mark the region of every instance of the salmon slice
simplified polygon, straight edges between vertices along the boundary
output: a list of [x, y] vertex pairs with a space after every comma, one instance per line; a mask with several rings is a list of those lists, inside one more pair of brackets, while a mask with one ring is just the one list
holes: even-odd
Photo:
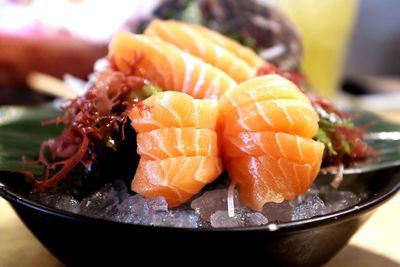
[[265, 65], [267, 62], [260, 57], [251, 49], [242, 45], [238, 42], [219, 33], [215, 31], [206, 28], [200, 25], [191, 24], [190, 26], [202, 34], [206, 38], [213, 41], [216, 44], [230, 51], [253, 67], [257, 67]]
[[146, 79], [162, 88], [164, 90], [180, 91], [191, 95], [196, 98], [202, 99], [204, 98], [217, 99], [227, 90], [236, 86], [236, 82], [226, 73], [196, 57], [182, 51], [175, 46], [157, 37], [134, 34], [126, 32], [119, 32], [113, 38], [109, 46], [109, 57], [113, 59], [117, 69], [127, 74], [132, 74]]
[[324, 145], [311, 139], [318, 132], [318, 122], [319, 118], [306, 96], [292, 83], [277, 75], [265, 75], [242, 83], [235, 88], [228, 91], [220, 100], [222, 134], [220, 136], [222, 144], [222, 152], [226, 165], [227, 170], [232, 180], [238, 183], [241, 201], [252, 209], [261, 210], [264, 204], [268, 202], [281, 202], [285, 200], [290, 200], [303, 193], [311, 186], [319, 171], [322, 160]]
[[161, 196], [165, 197], [170, 207], [175, 207], [187, 201], [207, 184], [216, 179], [222, 171], [222, 164], [219, 156], [217, 136], [215, 129], [218, 117], [218, 106], [216, 101], [195, 99], [187, 94], [171, 91], [158, 93], [146, 99], [139, 104], [133, 107], [129, 115], [132, 127], [138, 132], [137, 139], [137, 152], [141, 157], [131, 186], [132, 190], [146, 197], [152, 197]]
[[243, 155], [248, 156], [258, 156], [267, 155], [276, 159], [285, 158], [289, 160], [300, 164], [317, 163], [321, 161], [324, 150], [324, 146], [323, 144], [312, 139], [290, 134], [279, 132], [271, 132], [266, 131], [262, 132], [243, 132], [233, 135], [223, 135], [223, 142], [224, 156], [228, 159], [243, 157]]
[[305, 104], [297, 100], [285, 99], [279, 99], [277, 100], [271, 100], [256, 102], [237, 109], [234, 113], [228, 114], [223, 118], [226, 122], [224, 130], [224, 134], [231, 134], [246, 131], [266, 131], [285, 132], [311, 138], [317, 133], [319, 127], [318, 124], [319, 117], [311, 105]]
[[201, 31], [187, 23], [170, 20], [166, 21], [160, 20], [153, 20], [145, 30], [145, 35], [156, 36], [169, 43], [173, 44], [186, 52], [202, 59], [206, 62], [222, 70], [235, 80], [237, 82], [241, 82], [255, 76], [256, 68], [251, 66], [245, 61], [229, 50], [219, 45], [211, 39], [204, 35], [203, 31]]
[[248, 104], [253, 104], [258, 101], [282, 99], [287, 99], [298, 100], [307, 104], [311, 104], [308, 98], [293, 82], [278, 75], [272, 74], [253, 78], [238, 85], [235, 89], [227, 91], [224, 96], [220, 101], [221, 109], [222, 113], [227, 113], [231, 112], [239, 107], [242, 107]]
[[146, 99], [139, 105], [134, 107], [130, 113], [129, 116], [132, 125], [136, 132], [140, 133], [162, 128], [181, 127], [192, 127], [194, 128], [215, 130], [218, 117], [218, 105], [216, 101], [210, 100], [198, 100], [186, 94], [172, 91], [165, 91], [154, 95]]
[[245, 131], [269, 131], [284, 132], [299, 135], [305, 137], [312, 137], [317, 133], [319, 116], [315, 111], [307, 98], [295, 85], [279, 75], [265, 75], [242, 83], [235, 88], [228, 91], [219, 101], [220, 109], [222, 112], [222, 117], [221, 121], [224, 125], [224, 134], [232, 134]]
[[195, 156], [191, 157], [182, 156], [178, 157], [174, 157], [161, 160], [146, 160], [142, 158], [139, 163], [135, 176], [132, 182], [131, 189], [141, 195], [148, 198], [160, 196], [164, 196], [170, 207], [175, 207], [189, 200], [193, 195], [197, 193], [207, 184], [215, 180], [222, 172], [222, 164], [219, 157], [213, 157]]
[[137, 152], [143, 159], [158, 160], [172, 157], [183, 156], [218, 156], [217, 133], [213, 130], [207, 129], [185, 128], [165, 128], [154, 130], [147, 132], [137, 134]]
[[305, 193], [312, 184], [316, 177], [320, 168], [321, 161], [310, 163], [300, 163], [283, 158], [277, 159], [268, 155], [254, 157], [248, 156], [233, 159], [227, 163], [228, 172], [232, 180], [238, 183], [240, 199], [244, 204], [253, 209], [258, 211], [262, 210], [264, 204], [268, 202], [274, 202], [278, 203], [284, 200], [291, 200], [297, 196]]

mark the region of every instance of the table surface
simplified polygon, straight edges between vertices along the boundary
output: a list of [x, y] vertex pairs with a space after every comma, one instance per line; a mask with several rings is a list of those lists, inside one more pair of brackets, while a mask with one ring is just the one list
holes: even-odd
[[[379, 266], [390, 267], [400, 267], [400, 192], [395, 197], [378, 209], [375, 213], [365, 224], [352, 238], [347, 246], [328, 263], [323, 267], [375, 267]], [[0, 267], [17, 267], [21, 266], [30, 267], [60, 267], [65, 266], [50, 254], [25, 226], [5, 200], [0, 197]], [[400, 122], [400, 112], [397, 111], [390, 114], [383, 114], [390, 120]]]

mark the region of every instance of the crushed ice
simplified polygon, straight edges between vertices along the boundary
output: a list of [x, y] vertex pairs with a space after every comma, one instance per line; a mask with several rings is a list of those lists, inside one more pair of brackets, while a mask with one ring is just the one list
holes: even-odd
[[34, 197], [44, 204], [58, 209], [93, 217], [112, 220], [120, 222], [145, 225], [190, 228], [204, 228], [209, 227], [220, 228], [267, 225], [273, 228], [279, 223], [311, 218], [317, 216], [341, 210], [358, 204], [366, 196], [359, 196], [352, 192], [343, 190], [337, 190], [327, 185], [313, 187], [305, 194], [291, 201], [285, 201], [281, 203], [267, 203], [261, 212], [254, 212], [240, 203], [238, 192], [232, 187], [229, 193], [228, 188], [211, 190], [195, 197], [190, 203], [174, 209], [169, 209], [166, 200], [162, 197], [146, 199], [139, 195], [131, 193], [123, 181], [118, 180], [111, 184], [107, 184], [89, 196], [78, 202], [67, 190], [57, 190], [37, 195]]

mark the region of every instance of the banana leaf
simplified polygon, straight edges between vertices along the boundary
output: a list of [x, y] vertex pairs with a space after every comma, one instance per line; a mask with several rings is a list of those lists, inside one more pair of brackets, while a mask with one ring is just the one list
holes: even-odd
[[57, 136], [64, 129], [63, 125], [57, 125], [53, 124], [44, 126], [40, 123], [44, 120], [56, 117], [62, 115], [61, 111], [57, 110], [51, 106], [31, 107], [24, 107], [6, 106], [0, 108], [0, 171], [30, 171], [35, 174], [39, 174], [43, 171], [41, 167], [33, 164], [24, 164], [22, 160], [23, 156], [32, 161], [37, 159], [41, 141]]
[[[54, 124], [42, 126], [41, 121], [62, 115], [62, 112], [49, 105], [37, 107], [22, 107], [8, 106], [0, 108], [0, 171], [30, 171], [35, 174], [40, 174], [43, 169], [39, 166], [23, 164], [22, 157], [24, 156], [31, 160], [37, 159], [41, 142], [47, 139], [56, 137], [64, 129], [63, 125], [56, 125]], [[359, 117], [355, 122], [360, 125], [372, 124], [369, 129], [369, 133], [366, 138], [368, 143], [379, 151], [378, 157], [371, 162], [362, 163], [345, 170], [344, 173], [357, 173], [379, 169], [396, 165], [400, 165], [400, 125], [385, 121], [373, 114], [363, 111], [357, 111]]]

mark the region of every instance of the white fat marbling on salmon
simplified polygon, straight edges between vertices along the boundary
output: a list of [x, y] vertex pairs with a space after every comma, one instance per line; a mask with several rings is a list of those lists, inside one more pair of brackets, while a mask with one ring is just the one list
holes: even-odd
[[[147, 38], [143, 38], [143, 35], [141, 39], [146, 45], [147, 45], [156, 51], [161, 55], [165, 55], [165, 51], [163, 51], [161, 46], [156, 44], [152, 42]], [[164, 86], [168, 87], [162, 89], [171, 89], [176, 87], [171, 87], [170, 86], [171, 80], [170, 82], [171, 77], [165, 77], [165, 75], [162, 75], [164, 82]], [[170, 70], [172, 74], [174, 74], [174, 64], [172, 60], [171, 62], [171, 57], [167, 55], [165, 57], [168, 63], [168, 67]], [[177, 75], [172, 75], [172, 82], [173, 86], [175, 86], [177, 83], [176, 78], [177, 80]], [[150, 62], [153, 64], [157, 64], [157, 62]], [[158, 65], [154, 65], [158, 68], [157, 69], [158, 71], [159, 67]], [[155, 37], [153, 38], [158, 38], [156, 37]]]
[[[298, 152], [299, 152], [300, 159], [302, 162], [305, 158], [304, 157], [303, 149], [300, 144], [300, 140], [301, 141], [299, 136], [297, 136], [295, 137], [296, 143], [296, 147]], [[314, 152], [315, 154], [315, 149]], [[315, 148], [315, 145], [314, 146]]]
[[183, 124], [181, 116], [178, 113], [178, 112], [171, 107], [170, 108], [170, 104], [172, 101], [168, 100], [172, 97], [174, 97], [170, 94], [165, 94], [165, 96], [161, 99], [160, 104], [162, 108], [163, 108], [169, 113], [173, 116], [177, 124], [176, 126], [179, 127], [183, 127]]
[[256, 107], [257, 111], [264, 121], [267, 124], [272, 127], [273, 127], [273, 122], [272, 124], [271, 120], [263, 110], [263, 107], [262, 107], [260, 102], [256, 101], [254, 102]]
[[[178, 165], [171, 168], [169, 168], [177, 172], [175, 174], [170, 180], [171, 184], [173, 184], [177, 181], [176, 180], [183, 176], [187, 169], [189, 165], [193, 164], [187, 160], [183, 160], [183, 165], [181, 164], [176, 164], [177, 162], [178, 161], [173, 158], [172, 158], [174, 165]], [[180, 187], [176, 187], [183, 191], [187, 192], [184, 188]], [[188, 193], [190, 193], [189, 191]]]
[[[145, 156], [153, 160], [157, 160], [161, 159], [158, 157], [154, 157], [156, 156], [152, 153], [149, 153], [145, 151], [147, 150], [143, 149], [141, 150], [140, 151], [140, 156]], [[139, 153], [139, 150], [138, 151]]]
[[282, 143], [281, 142], [281, 134], [283, 133], [279, 133], [279, 132], [274, 135], [274, 137], [275, 141], [279, 148], [280, 152], [283, 156], [283, 157], [288, 158], [288, 155], [286, 154], [286, 150]]
[[[195, 46], [198, 50], [200, 55], [203, 57], [206, 55], [206, 51], [205, 46], [202, 41], [202, 40], [201, 36], [199, 39], [199, 35], [186, 27], [180, 27], [180, 30], [185, 34], [190, 37], [193, 42]], [[189, 50], [188, 47], [187, 50]]]
[[217, 59], [219, 59], [226, 55], [226, 51], [228, 51], [218, 45], [215, 45], [214, 48], [214, 52]]
[[194, 180], [195, 180], [204, 184], [205, 184], [204, 180], [202, 179], [201, 179], [204, 175], [203, 176], [202, 170], [204, 170], [205, 161], [206, 157], [202, 157], [200, 160], [199, 165], [197, 168], [197, 169], [194, 176]]
[[152, 131], [151, 134], [155, 134], [156, 135], [157, 145], [158, 146], [157, 148], [161, 149], [165, 155], [167, 155], [169, 157], [173, 156], [172, 155], [168, 148], [165, 145], [165, 143], [163, 137], [160, 132], [161, 131]]
[[[291, 170], [287, 168], [287, 164], [284, 163], [285, 162], [287, 163], [288, 161], [287, 159], [281, 158], [278, 161], [278, 165], [282, 173], [287, 180], [293, 180], [293, 174], [294, 170], [293, 169]], [[295, 192], [300, 192], [301, 190], [300, 186], [302, 183], [298, 177], [294, 176], [295, 180], [295, 182], [293, 183], [295, 187]], [[293, 163], [292, 161], [291, 163]]]
[[[200, 135], [199, 130], [196, 130], [195, 136], [194, 136], [195, 152], [196, 155], [199, 155], [199, 149], [200, 139]], [[207, 147], [208, 151], [211, 151], [210, 148], [210, 143], [212, 142], [209, 142], [208, 149]], [[210, 152], [206, 153], [208, 154]]]
[[207, 89], [206, 94], [205, 92], [205, 97], [209, 99], [217, 99], [220, 94], [221, 86], [221, 79], [220, 74], [213, 78], [213, 80], [210, 84], [210, 85]]
[[185, 69], [184, 82], [182, 88], [182, 92], [189, 94], [191, 94], [190, 90], [189, 92], [191, 82], [193, 77], [194, 63], [191, 56], [185, 53], [182, 56], [182, 58], [184, 62]]
[[183, 155], [185, 154], [185, 150], [184, 146], [182, 142], [182, 130], [183, 129], [179, 128], [177, 130], [177, 147], [176, 147], [181, 154]]
[[205, 82], [205, 78], [207, 70], [208, 70], [208, 66], [205, 64], [201, 66], [200, 72], [194, 87], [191, 93], [192, 96], [197, 97], [198, 97], [199, 93], [201, 92], [203, 88], [202, 87]]
[[153, 120], [149, 115], [145, 115], [147, 116], [143, 118], [135, 118], [132, 122], [132, 124], [138, 125], [142, 125], [151, 126], [154, 128], [160, 128], [164, 127], [161, 123], [161, 122]]
[[[241, 109], [241, 108], [238, 107], [236, 103], [229, 95], [225, 95], [227, 100], [229, 101], [234, 108], [236, 113], [237, 113], [239, 120], [238, 118], [237, 122], [230, 122], [233, 123], [238, 123], [242, 129], [249, 131], [250, 129], [247, 124], [245, 124], [243, 120], [240, 118], [244, 117], [244, 115]], [[226, 121], [225, 123], [227, 123]]]
[[284, 114], [286, 119], [291, 126], [292, 128], [294, 125], [294, 121], [292, 116], [287, 109], [288, 106], [280, 101], [281, 100], [270, 100], [278, 106], [278, 108], [282, 110]]

